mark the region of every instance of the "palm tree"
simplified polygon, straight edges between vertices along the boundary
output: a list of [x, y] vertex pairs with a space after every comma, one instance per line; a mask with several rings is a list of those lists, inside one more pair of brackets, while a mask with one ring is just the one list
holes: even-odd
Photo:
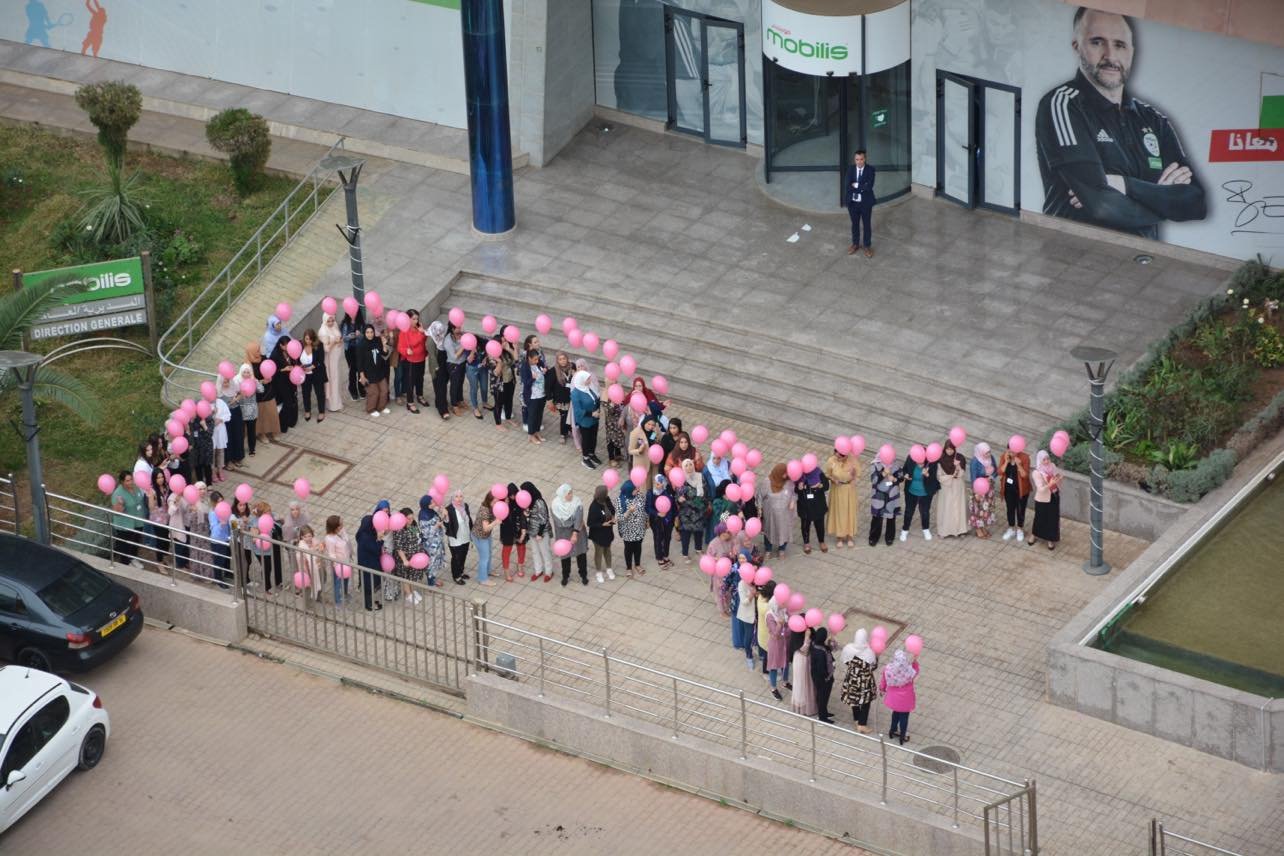
[[[55, 278], [0, 296], [0, 350], [22, 350], [24, 336], [46, 311], [57, 305], [65, 296], [70, 278]], [[96, 394], [79, 378], [49, 366], [39, 366], [36, 372], [33, 389], [36, 400], [60, 404], [89, 425], [97, 424], [101, 417], [102, 405]], [[17, 380], [13, 372], [5, 372], [0, 378], [0, 399], [17, 387]]]

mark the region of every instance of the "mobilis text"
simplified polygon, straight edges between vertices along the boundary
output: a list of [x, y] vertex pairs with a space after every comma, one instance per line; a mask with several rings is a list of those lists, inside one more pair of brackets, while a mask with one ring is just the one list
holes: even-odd
[[813, 42], [792, 38], [784, 35], [772, 27], [767, 30], [768, 37], [774, 45], [789, 53], [808, 58], [843, 60], [848, 59], [848, 49], [846, 45], [823, 42]]

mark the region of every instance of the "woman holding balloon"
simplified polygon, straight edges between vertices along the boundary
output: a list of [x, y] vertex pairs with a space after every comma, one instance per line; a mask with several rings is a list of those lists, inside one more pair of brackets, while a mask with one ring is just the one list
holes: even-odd
[[788, 639], [789, 635], [788, 614], [784, 605], [779, 602], [779, 583], [770, 579], [760, 589], [759, 618], [759, 643], [772, 694], [778, 700], [783, 700], [777, 682], [789, 682]]
[[896, 518], [900, 512], [902, 471], [899, 469], [892, 471], [889, 466], [894, 459], [894, 451], [890, 445], [884, 445], [873, 463], [870, 476], [871, 486], [871, 520], [868, 541], [870, 547], [876, 546], [881, 536], [887, 546], [892, 545], [897, 527]]
[[[530, 579], [533, 583], [542, 578], [545, 583], [552, 580], [553, 559], [551, 551], [551, 524], [548, 506], [537, 487], [530, 481], [521, 483], [521, 490], [530, 498], [525, 510], [525, 521], [524, 536], [531, 552], [533, 569]], [[532, 410], [539, 410], [535, 407], [532, 401]]]
[[916, 707], [916, 697], [914, 684], [920, 670], [917, 657], [921, 647], [921, 639], [916, 636], [911, 636], [906, 639], [906, 648], [910, 650], [915, 659], [911, 663], [907, 657], [906, 651], [898, 649], [895, 653], [891, 662], [884, 668], [880, 682], [879, 688], [883, 695], [884, 703], [892, 713], [888, 738], [898, 738], [901, 745], [909, 741], [907, 732], [909, 715]]
[[972, 486], [969, 508], [969, 524], [979, 538], [988, 539], [990, 535], [989, 528], [994, 522], [994, 485], [998, 475], [998, 465], [987, 443], [982, 442], [975, 445], [973, 458], [969, 468], [969, 474]]
[[856, 483], [862, 473], [858, 456], [863, 451], [864, 441], [860, 437], [860, 450], [854, 448], [852, 438], [836, 437], [834, 444], [834, 453], [827, 459], [824, 471], [830, 482], [828, 529], [836, 540], [836, 547], [855, 547], [854, 535], [857, 529], [857, 511], [858, 503]]
[[[403, 580], [401, 586], [403, 600], [418, 605], [423, 598], [411, 587], [410, 582], [423, 582], [424, 572], [415, 557], [421, 553], [422, 540], [419, 527], [414, 525], [404, 525], [393, 533], [393, 552], [394, 564], [393, 575]], [[408, 519], [414, 515], [411, 507], [401, 508], [399, 514]]]
[[835, 722], [828, 708], [834, 681], [834, 660], [831, 642], [828, 637], [828, 629], [823, 626], [818, 626], [812, 632], [812, 642], [809, 657], [810, 674], [816, 697], [816, 716], [822, 722], [831, 723]]
[[790, 476], [794, 479], [798, 516], [801, 523], [803, 550], [805, 554], [811, 554], [810, 533], [814, 529], [820, 551], [825, 554], [829, 551], [825, 541], [825, 526], [828, 509], [827, 494], [829, 487], [829, 480], [818, 467], [815, 455], [808, 453], [801, 462], [801, 472], [796, 476], [790, 472]]
[[1006, 450], [1001, 455], [998, 468], [1002, 478], [1002, 493], [1006, 510], [1008, 528], [1002, 537], [1005, 541], [1015, 537], [1018, 542], [1024, 541], [1025, 517], [1031, 489], [1030, 462], [1029, 456], [1025, 451], [1025, 439], [1019, 435], [1013, 435], [1010, 439]]
[[570, 484], [562, 484], [557, 490], [556, 495], [550, 507], [553, 536], [556, 541], [555, 550], [561, 561], [561, 585], [566, 586], [569, 582], [573, 555], [582, 585], [588, 585], [587, 557], [588, 537], [583, 504], [573, 493]]
[[364, 337], [359, 346], [359, 380], [366, 390], [366, 412], [373, 418], [390, 412], [388, 405], [388, 380], [389, 372], [387, 351], [383, 339], [377, 336], [373, 325], [367, 324], [364, 329]]
[[616, 519], [618, 528], [623, 544], [624, 558], [627, 575], [630, 579], [636, 573], [639, 577], [646, 573], [642, 565], [642, 545], [648, 524], [644, 496], [638, 493], [633, 480], [626, 480], [622, 485], [619, 493]]
[[[321, 327], [317, 335], [323, 349], [325, 374], [324, 405], [319, 405], [319, 409], [324, 408], [323, 413], [343, 410], [343, 364], [345, 351], [343, 337], [333, 312], [328, 310], [323, 314]], [[324, 299], [333, 303], [333, 298]], [[329, 309], [337, 308], [332, 305]]]
[[856, 632], [853, 642], [842, 649], [842, 661], [845, 671], [840, 693], [841, 702], [851, 707], [858, 733], [869, 734], [871, 730], [867, 724], [871, 703], [877, 696], [877, 686], [875, 676], [878, 665], [877, 654], [871, 645], [867, 631], [860, 627]]
[[968, 464], [966, 458], [957, 451], [957, 445], [951, 440], [947, 440], [943, 446], [942, 455], [938, 463], [937, 475], [940, 486], [937, 519], [937, 534], [942, 537], [952, 537], [965, 535], [969, 531], [968, 520], [967, 484]]
[[930, 541], [932, 537], [930, 529], [930, 510], [933, 499], [940, 488], [938, 473], [939, 456], [943, 453], [942, 448], [933, 442], [931, 450], [935, 458], [920, 444], [912, 445], [908, 456], [902, 466], [904, 477], [905, 512], [900, 535], [900, 541], [906, 541], [915, 510], [919, 510], [922, 534], [925, 541]]
[[[276, 364], [263, 358], [258, 343], [252, 343], [246, 347], [246, 363], [242, 368], [249, 367], [256, 384], [256, 436], [270, 442], [282, 431], [271, 381], [277, 370]], [[252, 444], [250, 454], [254, 454]]]
[[654, 555], [661, 569], [673, 567], [669, 557], [675, 514], [674, 497], [666, 476], [657, 474], [652, 481], [652, 488], [647, 492], [646, 506], [653, 536]]
[[326, 521], [326, 534], [323, 540], [323, 549], [330, 562], [335, 607], [342, 607], [349, 592], [352, 569], [351, 564], [351, 546], [339, 515], [330, 515]]
[[815, 691], [811, 676], [810, 661], [811, 633], [802, 615], [796, 614], [789, 618], [790, 637], [788, 648], [792, 681], [790, 707], [793, 712], [808, 717], [815, 716], [817, 712]]
[[769, 554], [774, 548], [775, 558], [780, 559], [784, 557], [793, 528], [795, 504], [795, 494], [792, 489], [786, 490], [788, 479], [787, 466], [781, 463], [773, 467], [768, 477], [768, 489], [762, 493], [760, 501], [764, 541], [764, 548]]
[[298, 417], [298, 394], [296, 385], [292, 381], [290, 370], [298, 365], [298, 360], [291, 353], [301, 347], [286, 335], [282, 335], [269, 356], [277, 369], [270, 381], [279, 410], [280, 433], [284, 434], [297, 425]]
[[1030, 540], [1026, 543], [1032, 546], [1040, 540], [1046, 542], [1048, 550], [1054, 550], [1059, 540], [1059, 487], [1062, 477], [1059, 471], [1052, 463], [1048, 451], [1038, 450], [1036, 454], [1036, 465], [1031, 475], [1034, 489], [1035, 510]]

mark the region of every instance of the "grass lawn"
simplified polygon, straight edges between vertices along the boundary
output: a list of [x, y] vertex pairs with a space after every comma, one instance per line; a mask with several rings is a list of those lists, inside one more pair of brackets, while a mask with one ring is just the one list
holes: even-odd
[[[126, 160], [126, 173], [141, 172], [140, 193], [150, 220], [160, 224], [153, 254], [160, 330], [209, 282], [297, 183], [297, 179], [268, 175], [257, 192], [243, 199], [236, 195], [226, 165], [131, 151]], [[56, 405], [39, 405], [40, 438], [46, 483], [51, 490], [83, 498], [98, 497], [95, 483], [98, 473], [132, 468], [137, 445], [149, 432], [160, 430], [168, 410], [161, 405], [158, 360], [132, 352], [112, 349], [60, 360], [56, 365], [80, 377], [96, 390], [103, 403], [102, 421], [92, 427]], [[103, 152], [91, 138], [66, 137], [27, 127], [0, 126], [0, 257], [5, 269], [40, 270], [86, 261], [56, 246], [51, 238], [60, 223], [75, 216], [83, 202], [79, 192], [107, 181]], [[15, 392], [0, 403], [0, 473], [13, 471], [19, 483], [18, 497], [29, 519], [25, 448], [14, 426], [20, 418], [20, 402]], [[194, 241], [200, 250], [183, 253], [182, 261], [165, 265], [160, 252], [180, 229], [184, 248]], [[111, 334], [147, 345], [146, 328], [138, 327]], [[34, 343], [35, 350], [46, 351], [69, 340]]]

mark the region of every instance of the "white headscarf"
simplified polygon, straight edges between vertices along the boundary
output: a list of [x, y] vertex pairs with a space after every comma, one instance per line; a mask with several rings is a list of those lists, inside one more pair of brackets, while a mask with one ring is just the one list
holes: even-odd
[[550, 505], [550, 509], [555, 517], [564, 522], [569, 522], [574, 518], [576, 511], [582, 507], [582, 501], [577, 497], [572, 497], [569, 501], [567, 497], [573, 491], [571, 485], [564, 483], [557, 490], [554, 500]]
[[430, 324], [427, 331], [429, 336], [434, 342], [439, 350], [445, 348], [445, 338], [447, 334], [447, 329], [441, 320], [436, 320]]
[[585, 370], [580, 370], [575, 372], [571, 380], [572, 387], [588, 394], [596, 396], [596, 392], [591, 388], [590, 383], [591, 374]]
[[855, 633], [854, 641], [843, 648], [841, 655], [841, 663], [845, 665], [857, 657], [870, 666], [875, 665], [877, 658], [868, 643], [868, 634], [865, 628], [858, 628]]
[[342, 334], [337, 325], [332, 328], [328, 325], [327, 321], [334, 320], [334, 316], [328, 313], [323, 313], [321, 326], [317, 334], [319, 339], [323, 346], [327, 349], [341, 345], [342, 341]]

